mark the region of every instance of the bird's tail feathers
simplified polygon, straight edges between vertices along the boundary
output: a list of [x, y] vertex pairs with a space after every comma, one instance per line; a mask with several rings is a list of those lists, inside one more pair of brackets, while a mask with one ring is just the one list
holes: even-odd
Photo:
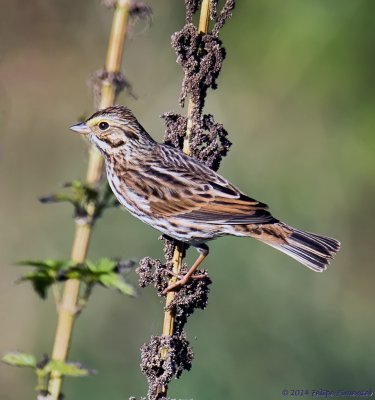
[[286, 233], [282, 240], [275, 240], [275, 236], [271, 235], [272, 230], [268, 229], [269, 234], [258, 237], [258, 239], [295, 259], [304, 265], [317, 272], [321, 272], [325, 270], [340, 248], [340, 242], [334, 239], [293, 228], [281, 223], [276, 224], [279, 232], [280, 229]]

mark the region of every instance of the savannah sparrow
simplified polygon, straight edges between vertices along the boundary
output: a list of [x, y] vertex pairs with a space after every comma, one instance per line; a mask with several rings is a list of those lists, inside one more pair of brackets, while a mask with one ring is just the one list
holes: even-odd
[[255, 238], [285, 253], [315, 271], [323, 272], [341, 245], [337, 240], [296, 229], [281, 222], [271, 215], [266, 204], [257, 201], [249, 197], [225, 179], [209, 168], [175, 148], [155, 142], [142, 127], [129, 109], [122, 106], [113, 106], [97, 112], [85, 121], [69, 128], [87, 136], [88, 140], [97, 147], [105, 159], [107, 177], [110, 185], [119, 202], [127, 208], [131, 214], [160, 231], [166, 236], [191, 245], [197, 249], [200, 255], [187, 274], [174, 284], [168, 287], [167, 291], [179, 287], [187, 282], [209, 252], [206, 242], [221, 236], [230, 235]]

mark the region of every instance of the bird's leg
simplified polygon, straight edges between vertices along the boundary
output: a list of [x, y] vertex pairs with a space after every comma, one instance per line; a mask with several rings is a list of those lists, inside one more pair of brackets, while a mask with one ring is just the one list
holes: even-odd
[[[184, 275], [176, 273], [170, 270], [166, 270], [165, 269], [166, 273], [179, 279], [183, 279]], [[189, 278], [191, 279], [201, 279], [207, 276], [205, 275], [207, 274], [200, 274], [198, 275], [194, 275]]]
[[167, 287], [163, 292], [163, 294], [167, 294], [168, 292], [184, 285], [191, 279], [201, 279], [205, 277], [205, 275], [204, 274], [193, 276], [194, 273], [201, 264], [203, 261], [207, 256], [209, 252], [209, 249], [207, 245], [203, 244], [198, 247], [196, 247], [199, 253], [200, 253], [197, 259], [187, 273], [177, 281]]
[[[174, 271], [167, 269], [166, 268], [166, 273], [179, 279], [179, 280], [183, 279], [184, 275], [176, 273]], [[163, 234], [162, 237], [164, 239], [173, 242], [174, 244], [178, 243], [175, 239], [170, 236]], [[198, 274], [200, 275], [195, 275], [190, 278], [192, 279], [201, 279], [205, 277], [207, 275], [203, 274]], [[201, 253], [201, 250], [197, 250], [200, 251]], [[208, 254], [208, 250], [207, 253], [206, 255]], [[208, 247], [206, 248], [208, 249]]]

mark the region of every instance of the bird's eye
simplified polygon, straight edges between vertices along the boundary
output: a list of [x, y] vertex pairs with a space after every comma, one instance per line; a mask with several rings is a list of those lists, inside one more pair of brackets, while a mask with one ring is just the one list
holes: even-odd
[[108, 129], [109, 125], [107, 122], [100, 122], [99, 124], [99, 128], [100, 130], [104, 130]]

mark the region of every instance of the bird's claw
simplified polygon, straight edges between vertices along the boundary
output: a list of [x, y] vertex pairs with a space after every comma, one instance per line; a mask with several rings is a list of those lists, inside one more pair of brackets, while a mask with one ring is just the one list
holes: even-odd
[[179, 278], [177, 279], [181, 280], [183, 279], [183, 275], [173, 272], [175, 271], [170, 270], [166, 270], [167, 274], [172, 275], [174, 277]]
[[181, 287], [186, 284], [187, 280], [185, 282], [184, 278], [183, 278], [171, 284], [165, 289], [163, 290], [162, 294], [165, 295], [169, 292]]
[[165, 295], [169, 292], [174, 290], [183, 286], [191, 279], [203, 279], [208, 275], [204, 274], [198, 274], [191, 276], [186, 276], [188, 275], [183, 276], [175, 273], [172, 271], [168, 271], [170, 274], [178, 278], [179, 278], [179, 280], [175, 282], [170, 284], [167, 288], [163, 290], [162, 294]]

